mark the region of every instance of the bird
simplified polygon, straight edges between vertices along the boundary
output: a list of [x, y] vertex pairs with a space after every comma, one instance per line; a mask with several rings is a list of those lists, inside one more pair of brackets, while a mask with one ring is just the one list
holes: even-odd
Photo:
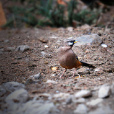
[[[60, 79], [67, 70], [68, 69], [72, 69], [73, 68], [78, 69], [82, 66], [89, 67], [90, 68], [94, 68], [96, 67], [91, 64], [85, 63], [87, 62], [79, 61], [79, 60], [77, 56], [73, 51], [72, 48], [75, 43], [77, 43], [77, 41], [75, 40], [69, 39], [71, 40], [67, 40], [65, 44], [63, 45], [65, 46], [60, 47], [58, 50], [58, 59], [60, 66], [64, 67], [62, 68], [66, 68], [65, 69], [61, 76], [60, 75]], [[74, 74], [73, 75], [74, 77]]]

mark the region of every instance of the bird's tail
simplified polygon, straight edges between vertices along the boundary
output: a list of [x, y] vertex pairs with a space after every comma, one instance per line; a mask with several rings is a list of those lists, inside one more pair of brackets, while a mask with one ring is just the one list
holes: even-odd
[[94, 68], [96, 67], [92, 65], [84, 62], [80, 61], [82, 64], [82, 66], [85, 66], [90, 68]]

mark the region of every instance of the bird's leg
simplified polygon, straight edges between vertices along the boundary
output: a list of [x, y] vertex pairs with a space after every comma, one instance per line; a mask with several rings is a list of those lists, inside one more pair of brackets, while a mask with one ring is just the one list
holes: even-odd
[[68, 69], [65, 69], [60, 77], [61, 79], [62, 77], [67, 70]]
[[75, 76], [75, 72], [79, 77], [80, 79], [80, 74], [78, 74], [76, 70], [77, 70], [76, 67], [74, 73], [73, 71], [73, 76], [71, 78]]

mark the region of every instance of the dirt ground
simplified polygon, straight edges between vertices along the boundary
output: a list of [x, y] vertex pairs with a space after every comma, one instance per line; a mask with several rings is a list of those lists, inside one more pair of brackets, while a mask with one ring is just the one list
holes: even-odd
[[[0, 84], [5, 83], [3, 82], [15, 81], [26, 84], [27, 89], [30, 94], [31, 98], [33, 98], [36, 94], [41, 93], [50, 93], [52, 94], [58, 92], [56, 91], [64, 92], [72, 94], [77, 91], [83, 89], [91, 89], [91, 90], [100, 85], [107, 83], [111, 84], [114, 80], [114, 65], [113, 61], [114, 53], [114, 38], [113, 40], [114, 33], [114, 29], [110, 28], [86, 27], [86, 29], [83, 25], [83, 27], [79, 27], [70, 31], [69, 30], [68, 28], [48, 28], [44, 29], [32, 28], [14, 29], [4, 30], [0, 31]], [[88, 68], [83, 67], [76, 71], [81, 75], [81, 79], [80, 77], [79, 79], [77, 74], [75, 74], [75, 77], [71, 77], [72, 75], [72, 71], [74, 70], [68, 70], [62, 79], [59, 78], [62, 73], [64, 69], [59, 64], [57, 58], [57, 49], [62, 45], [64, 40], [69, 37], [71, 36], [78, 37], [83, 35], [94, 34], [94, 33], [99, 35], [101, 40], [102, 40], [102, 43], [107, 45], [106, 49], [101, 46], [101, 44], [79, 46], [74, 46], [73, 49], [79, 58], [79, 60], [81, 60], [85, 62], [93, 64], [100, 71], [88, 71]], [[41, 76], [37, 83], [33, 83], [27, 80], [33, 75], [37, 74], [41, 72]], [[25, 51], [26, 52], [16, 51], [16, 48], [21, 45], [26, 45], [30, 46], [30, 49]], [[59, 83], [55, 84], [47, 84], [46, 81], [49, 80], [54, 80]], [[58, 70], [52, 70], [52, 67], [58, 67]], [[9, 47], [13, 47], [14, 48], [9, 48]], [[68, 107], [71, 108], [72, 110], [72, 107]]]

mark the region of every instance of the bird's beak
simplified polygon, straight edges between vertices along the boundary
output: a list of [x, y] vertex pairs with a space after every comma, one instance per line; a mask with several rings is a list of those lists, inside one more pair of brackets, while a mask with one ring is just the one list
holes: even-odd
[[79, 41], [74, 41], [74, 43], [77, 43]]

